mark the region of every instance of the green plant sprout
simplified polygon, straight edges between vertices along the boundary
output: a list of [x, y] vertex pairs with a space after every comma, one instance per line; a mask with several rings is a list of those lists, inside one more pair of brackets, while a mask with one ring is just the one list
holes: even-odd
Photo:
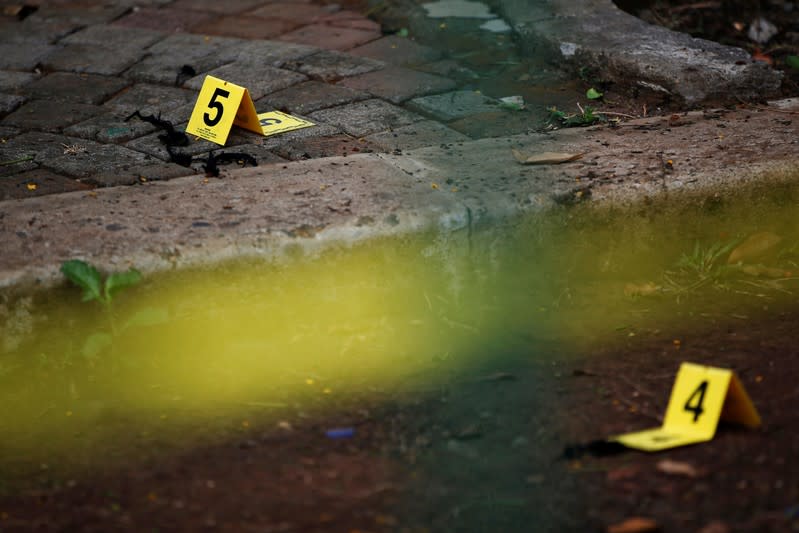
[[600, 99], [603, 97], [603, 93], [598, 91], [597, 90], [593, 88], [589, 88], [586, 92], [586, 97], [590, 100], [595, 100]]
[[550, 114], [549, 122], [556, 122], [565, 127], [574, 127], [589, 126], [603, 119], [601, 116], [595, 113], [594, 107], [588, 106], [583, 107], [579, 106], [580, 112], [569, 114], [553, 106], [547, 109]]
[[683, 254], [677, 262], [676, 266], [682, 270], [694, 274], [703, 279], [707, 278], [714, 279], [719, 278], [727, 270], [727, 266], [723, 264], [723, 260], [738, 243], [737, 239], [726, 243], [722, 242], [715, 242], [704, 248], [697, 240], [692, 251], [690, 254]]
[[69, 280], [83, 290], [82, 302], [96, 300], [107, 306], [111, 303], [115, 294], [122, 289], [132, 286], [140, 282], [142, 276], [138, 270], [132, 268], [124, 272], [109, 274], [103, 282], [101, 275], [95, 267], [81, 260], [70, 260], [62, 263], [60, 270]]

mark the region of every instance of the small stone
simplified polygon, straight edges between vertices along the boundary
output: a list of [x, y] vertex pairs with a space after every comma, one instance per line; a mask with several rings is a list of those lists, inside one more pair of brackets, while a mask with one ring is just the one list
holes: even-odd
[[648, 533], [660, 531], [658, 524], [652, 519], [639, 517], [633, 517], [621, 522], [607, 527], [607, 533]]
[[717, 520], [709, 523], [700, 529], [697, 533], [730, 533], [730, 527], [725, 523], [721, 521]]

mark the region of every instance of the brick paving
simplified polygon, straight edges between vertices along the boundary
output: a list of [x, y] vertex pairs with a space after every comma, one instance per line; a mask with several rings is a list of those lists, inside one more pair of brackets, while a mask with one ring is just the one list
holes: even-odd
[[[396, 35], [383, 35], [379, 23], [363, 14], [367, 8], [351, 0], [342, 6], [325, 0], [235, 0], [223, 3], [203, 0], [145, 0], [141, 2], [86, 0], [80, 2], [44, 3], [22, 20], [10, 15], [0, 16], [0, 200], [79, 190], [100, 186], [128, 185], [204, 172], [203, 161], [212, 152], [228, 149], [252, 154], [261, 165], [376, 151], [392, 152], [507, 133], [507, 129], [482, 125], [485, 116], [502, 123], [504, 117], [493, 101], [475, 92], [457, 61], [440, 51]], [[192, 137], [188, 146], [173, 149], [194, 158], [189, 167], [174, 163], [159, 136], [163, 133], [152, 124], [129, 116], [136, 111], [172, 122], [182, 132], [206, 74], [247, 87], [259, 112], [277, 109], [313, 120], [317, 126], [266, 138], [234, 127], [225, 148]], [[523, 120], [517, 117], [518, 129], [523, 129]]]

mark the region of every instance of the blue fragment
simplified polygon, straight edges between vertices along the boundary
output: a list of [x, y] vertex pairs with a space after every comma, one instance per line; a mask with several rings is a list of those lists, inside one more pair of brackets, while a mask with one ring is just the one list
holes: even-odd
[[326, 437], [333, 439], [340, 439], [349, 438], [353, 437], [355, 433], [355, 429], [351, 427], [344, 428], [336, 428], [330, 429], [326, 431]]

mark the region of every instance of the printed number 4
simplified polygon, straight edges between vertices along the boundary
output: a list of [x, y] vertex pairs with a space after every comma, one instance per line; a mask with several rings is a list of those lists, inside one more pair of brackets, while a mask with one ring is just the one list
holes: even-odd
[[224, 108], [221, 102], [217, 101], [217, 98], [227, 98], [230, 96], [230, 92], [220, 88], [216, 88], [208, 104], [208, 108], [216, 110], [216, 113], [212, 119], [210, 113], [204, 113], [203, 117], [206, 125], [210, 127], [216, 126], [222, 118], [224, 112]]
[[700, 384], [691, 395], [686, 402], [684, 406], [684, 410], [694, 413], [694, 417], [693, 422], [696, 423], [699, 417], [704, 411], [703, 407], [702, 407], [707, 389], [708, 385], [708, 381], [704, 380]]

